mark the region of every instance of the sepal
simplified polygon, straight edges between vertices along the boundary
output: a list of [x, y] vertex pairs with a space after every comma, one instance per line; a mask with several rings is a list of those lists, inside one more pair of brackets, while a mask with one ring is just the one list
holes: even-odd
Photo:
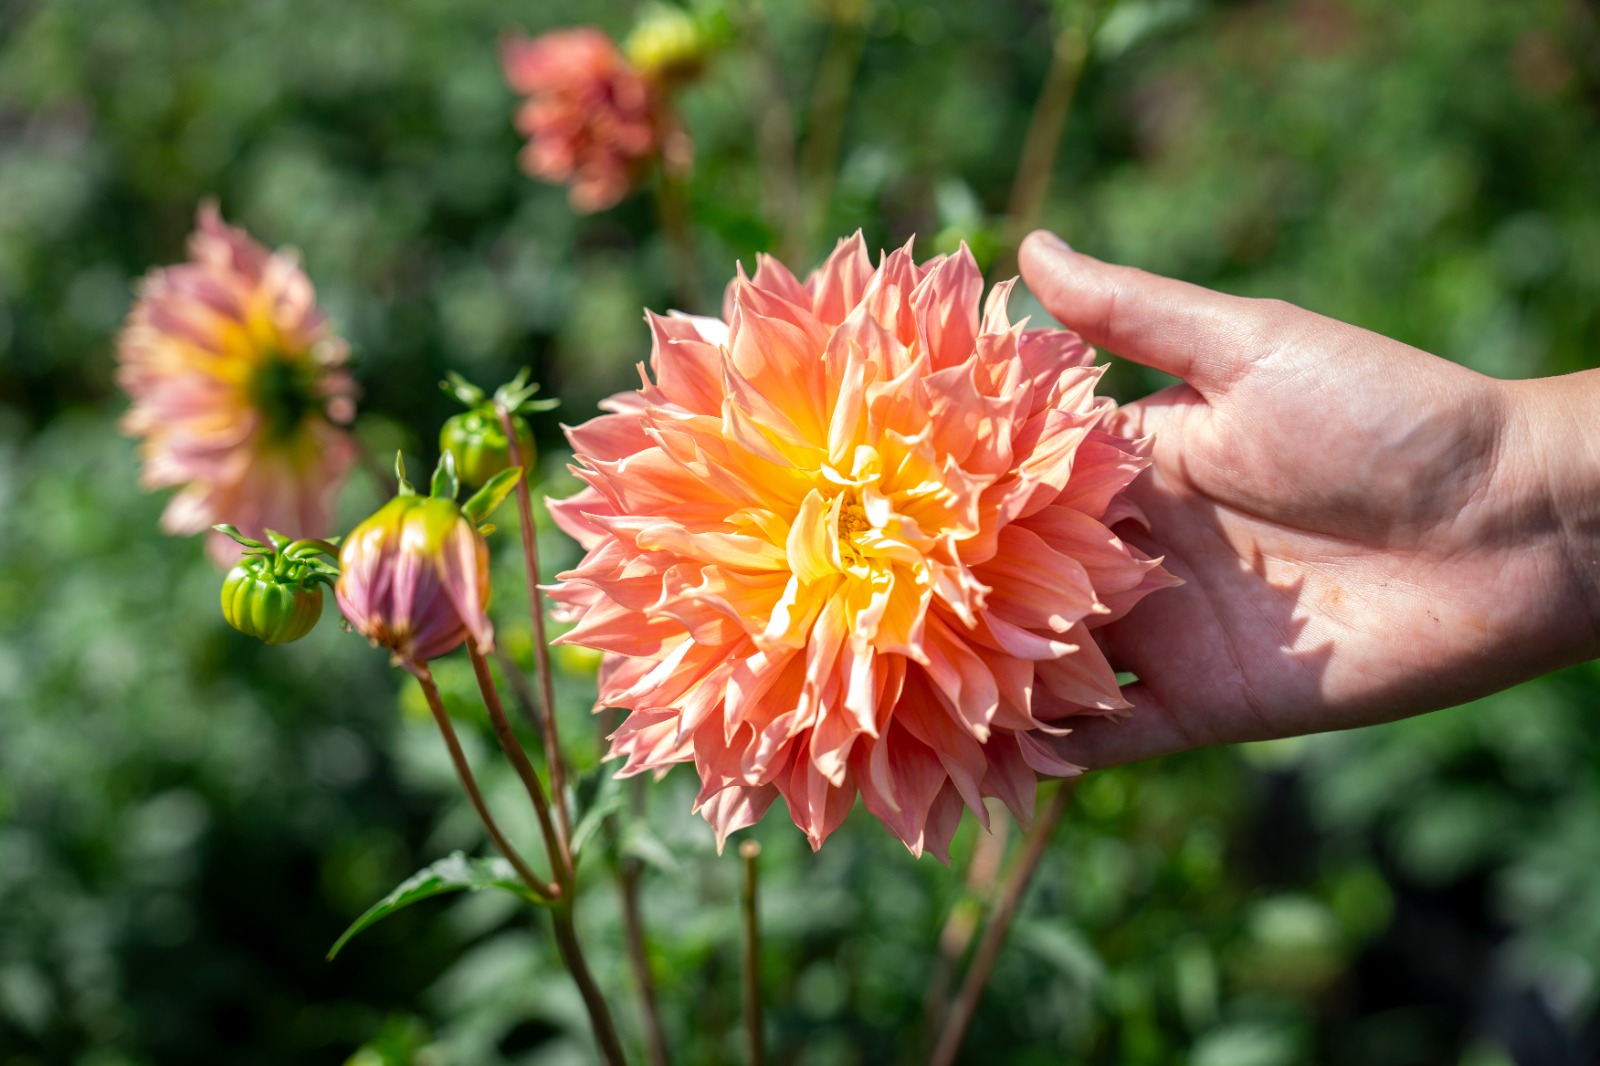
[[515, 488], [523, 475], [523, 469], [519, 467], [510, 467], [494, 475], [463, 505], [463, 512], [470, 521], [480, 525], [499, 507]]
[[441, 453], [431, 481], [430, 496], [452, 500], [459, 494], [460, 482], [457, 472], [456, 461], [451, 451], [446, 450]]

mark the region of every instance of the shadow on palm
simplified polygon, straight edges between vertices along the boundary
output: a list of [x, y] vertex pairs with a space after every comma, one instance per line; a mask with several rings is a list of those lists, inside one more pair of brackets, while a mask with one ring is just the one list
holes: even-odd
[[1148, 517], [1155, 537], [1130, 520], [1117, 526], [1117, 534], [1152, 555], [1165, 555], [1165, 566], [1185, 584], [1159, 592], [1124, 619], [1101, 631], [1103, 647], [1116, 670], [1133, 672], [1140, 680], [1124, 690], [1134, 709], [1121, 719], [1084, 717], [1058, 745], [1065, 758], [1093, 769], [1213, 744], [1259, 739], [1303, 730], [1284, 720], [1281, 708], [1303, 700], [1307, 707], [1317, 704], [1320, 681], [1333, 652], [1331, 643], [1298, 648], [1308, 618], [1299, 609], [1305, 578], [1293, 569], [1268, 558], [1257, 543], [1240, 544], [1241, 520], [1207, 498], [1171, 483], [1158, 468], [1145, 473], [1130, 491]]

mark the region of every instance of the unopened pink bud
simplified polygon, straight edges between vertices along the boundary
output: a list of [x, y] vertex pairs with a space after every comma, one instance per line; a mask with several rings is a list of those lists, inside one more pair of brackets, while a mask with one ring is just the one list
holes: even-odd
[[470, 637], [481, 652], [493, 649], [493, 629], [486, 612], [490, 593], [487, 546], [482, 536], [452, 499], [401, 494], [359, 525], [344, 541], [340, 553], [341, 575], [335, 589], [338, 604], [353, 627], [376, 645], [388, 649], [398, 663], [412, 669], [453, 650]]

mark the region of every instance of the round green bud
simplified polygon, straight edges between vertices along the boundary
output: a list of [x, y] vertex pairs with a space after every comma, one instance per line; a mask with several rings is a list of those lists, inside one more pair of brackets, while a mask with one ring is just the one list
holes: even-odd
[[259, 556], [249, 556], [233, 568], [225, 578], [221, 594], [222, 613], [229, 624], [239, 631], [273, 645], [295, 642], [310, 632], [320, 618], [323, 600], [321, 585], [302, 576], [284, 577], [275, 573], [270, 559]]
[[[506, 435], [500, 421], [491, 410], [475, 408], [453, 416], [445, 422], [440, 435], [440, 449], [454, 457], [457, 472], [463, 482], [472, 487], [481, 486], [494, 476], [512, 465]], [[529, 425], [519, 416], [512, 416], [523, 467], [531, 467], [537, 453]]]
[[705, 30], [689, 13], [674, 5], [654, 2], [642, 11], [636, 24], [622, 46], [629, 62], [647, 78], [669, 86], [680, 85], [693, 80], [703, 72], [711, 45]]

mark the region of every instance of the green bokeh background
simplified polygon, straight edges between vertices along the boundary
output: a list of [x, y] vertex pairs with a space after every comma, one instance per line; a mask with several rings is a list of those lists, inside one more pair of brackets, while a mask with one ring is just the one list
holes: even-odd
[[[524, 178], [495, 51], [502, 32], [593, 22], [626, 33], [631, 5], [570, 0], [8, 0], [0, 5], [0, 1064], [561, 1064], [593, 1061], [579, 1006], [540, 921], [487, 894], [425, 903], [381, 923], [329, 964], [321, 956], [354, 916], [421, 864], [482, 842], [414, 690], [361, 642], [330, 624], [291, 648], [264, 648], [225, 628], [201, 544], [159, 534], [160, 500], [139, 490], [133, 444], [117, 435], [112, 341], [142, 271], [178, 259], [197, 203], [207, 196], [267, 243], [295, 245], [359, 364], [367, 444], [427, 464], [450, 402], [434, 385], [448, 368], [490, 385], [529, 362], [564, 407], [537, 420], [547, 492], [570, 492], [556, 429], [630, 381], [648, 343], [639, 310], [669, 306], [668, 253], [646, 192], [598, 216], [573, 216], [561, 191]], [[1180, 756], [1089, 777], [1041, 869], [978, 1015], [966, 1062], [1224, 1065], [1585, 1064], [1600, 1060], [1600, 672], [1592, 663], [1468, 706], [1384, 728]], [[1600, 363], [1600, 21], [1581, 0], [1475, 4], [1446, 0], [1123, 0], [1100, 22], [1040, 219], [1088, 252], [1239, 293], [1283, 297], [1505, 378], [1560, 373]], [[765, 21], [803, 133], [823, 55], [856, 66], [833, 180], [796, 268], [859, 226], [874, 246], [997, 249], [1017, 155], [1058, 27], [1082, 15], [1078, 3], [764, 0]], [[764, 842], [769, 1042], [778, 1063], [918, 1062], [923, 990], [947, 916], [976, 905], [961, 873], [974, 836], [963, 830], [954, 873], [904, 851], [861, 814], [816, 857], [778, 812], [754, 833]], [[645, 791], [646, 818], [617, 845], [646, 862], [644, 902], [667, 1024], [681, 1063], [739, 1062], [735, 862], [687, 812], [693, 785], [681, 771]], [[691, 209], [708, 290], [779, 238], [760, 201], [752, 79], [775, 68], [731, 48], [681, 101], [697, 150]], [[591, 863], [584, 929], [631, 1041], [637, 1020], [606, 863]], [[582, 768], [598, 760], [597, 728], [586, 716], [592, 662], [559, 656], [566, 730]], [[516, 782], [493, 768], [463, 663], [439, 671], [493, 795], [516, 811]], [[525, 663], [531, 657], [512, 520], [497, 538], [502, 638]], [[342, 501], [346, 521], [377, 502], [375, 485], [357, 476]], [[1154, 383], [1121, 365], [1108, 381], [1128, 398]], [[559, 533], [542, 531], [551, 562], [573, 557]], [[728, 26], [748, 26], [749, 5], [729, 0]]]

